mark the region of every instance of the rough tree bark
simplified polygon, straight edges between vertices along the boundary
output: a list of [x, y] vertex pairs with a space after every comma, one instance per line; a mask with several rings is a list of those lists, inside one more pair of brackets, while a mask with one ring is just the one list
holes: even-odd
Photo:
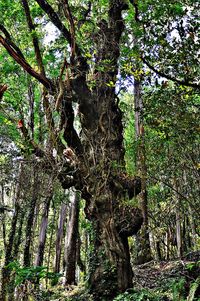
[[[74, 186], [81, 192], [86, 204], [85, 212], [93, 227], [93, 252], [90, 264], [89, 286], [93, 293], [96, 301], [104, 299], [111, 300], [117, 292], [121, 292], [132, 286], [132, 272], [129, 252], [128, 237], [136, 233], [140, 229], [143, 219], [140, 210], [127, 205], [123, 202], [138, 194], [141, 189], [141, 182], [139, 178], [131, 178], [126, 174], [124, 157], [122, 115], [118, 105], [118, 99], [115, 93], [115, 88], [119, 69], [118, 64], [120, 53], [120, 41], [124, 28], [122, 12], [129, 8], [124, 0], [109, 0], [106, 20], [102, 18], [98, 23], [96, 32], [92, 33], [93, 43], [92, 47], [94, 64], [90, 66], [82, 53], [82, 45], [78, 45], [75, 36], [75, 24], [67, 1], [62, 2], [63, 11], [71, 26], [69, 31], [57, 14], [46, 0], [36, 0], [39, 5], [58, 29], [71, 47], [70, 63], [63, 64], [59, 80], [56, 84], [47, 78], [45, 74], [37, 37], [35, 32], [33, 43], [40, 73], [36, 72], [20, 53], [16, 45], [12, 42], [0, 35], [0, 43], [6, 48], [8, 52], [22, 68], [44, 85], [48, 92], [43, 93], [43, 104], [52, 143], [50, 151], [46, 152], [33, 141], [23, 125], [23, 130], [24, 137], [30, 141], [36, 155], [45, 158], [49, 169], [56, 165], [51, 153], [54, 147], [61, 158], [64, 147], [59, 135], [62, 131], [62, 137], [70, 148], [65, 153], [68, 157], [63, 165], [63, 169], [58, 173], [64, 189]], [[50, 94], [54, 96], [57, 104], [56, 108], [60, 114], [59, 133], [55, 126], [52, 113], [48, 98]], [[79, 135], [74, 128], [74, 119], [73, 102], [78, 103], [81, 128]], [[27, 0], [22, 0], [30, 32], [34, 29]], [[94, 84], [91, 88], [88, 84], [88, 76], [94, 77]], [[62, 80], [65, 65], [66, 79]], [[74, 155], [69, 158], [70, 151], [74, 151]]]

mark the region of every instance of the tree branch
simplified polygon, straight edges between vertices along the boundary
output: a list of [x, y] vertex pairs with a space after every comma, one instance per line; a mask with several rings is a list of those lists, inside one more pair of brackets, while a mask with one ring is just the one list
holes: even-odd
[[[71, 46], [73, 42], [73, 38], [71, 34], [61, 21], [58, 15], [51, 6], [46, 0], [36, 0], [36, 1], [39, 5], [46, 13], [50, 19], [53, 24], [59, 29], [62, 34], [66, 39], [69, 43]], [[79, 67], [80, 73], [86, 71], [88, 68], [87, 60], [82, 55], [81, 50], [78, 46], [76, 42], [74, 46], [75, 48], [75, 54], [77, 55], [79, 64], [80, 65]]]
[[2, 44], [8, 52], [13, 59], [28, 73], [35, 78], [40, 82], [48, 89], [52, 88], [52, 84], [49, 79], [48, 79], [42, 75], [36, 72], [23, 57], [21, 57], [8, 41], [2, 36], [0, 34], [0, 44]]
[[21, 118], [21, 120], [19, 120], [18, 124], [18, 128], [21, 132], [24, 139], [30, 143], [33, 148], [33, 152], [36, 156], [40, 157], [44, 157], [46, 155], [44, 151], [38, 146], [30, 136], [28, 130], [24, 124], [24, 122]]
[[3, 33], [5, 36], [8, 43], [15, 49], [19, 56], [21, 56], [25, 61], [25, 58], [23, 54], [17, 45], [15, 45], [15, 44], [12, 40], [11, 36], [7, 30], [2, 23], [1, 25], [0, 23], [0, 29]]
[[90, 0], [88, 3], [88, 7], [83, 13], [83, 14], [82, 18], [78, 21], [78, 26], [77, 24], [78, 28], [79, 29], [80, 29], [82, 25], [86, 22], [87, 18], [91, 11], [91, 6], [92, 4]]
[[69, 22], [70, 24], [71, 43], [71, 60], [70, 58], [72, 66], [74, 65], [76, 43], [75, 40], [75, 27], [73, 18], [69, 5], [68, 0], [62, 0], [63, 4], [63, 8], [65, 16]]
[[196, 83], [192, 83], [187, 80], [180, 80], [163, 72], [158, 70], [154, 67], [145, 59], [141, 56], [141, 60], [153, 71], [158, 75], [167, 79], [175, 82], [181, 85], [187, 86], [199, 89], [200, 88], [200, 84]]
[[[39, 42], [38, 38], [35, 32], [35, 25], [32, 20], [31, 14], [30, 13], [30, 9], [27, 0], [21, 0], [25, 13], [29, 30], [32, 35], [32, 38], [35, 54], [38, 66], [40, 70], [40, 72], [45, 78], [45, 70], [40, 49]], [[54, 122], [51, 108], [50, 106], [48, 97], [46, 97], [47, 92], [43, 91], [43, 105], [45, 112], [46, 117], [48, 125], [50, 130], [52, 142], [55, 140], [56, 140], [54, 133]]]
[[139, 16], [138, 1], [136, 0], [130, 0], [130, 2], [133, 6], [135, 10], [135, 20], [136, 22], [140, 22]]
[[44, 77], [45, 75], [45, 71], [42, 59], [41, 51], [40, 50], [38, 38], [35, 32], [35, 26], [33, 22], [31, 17], [30, 10], [27, 0], [21, 0], [23, 5], [26, 17], [29, 30], [32, 35], [32, 39], [35, 52], [36, 58], [40, 72]]
[[0, 102], [3, 97], [4, 92], [7, 90], [7, 85], [0, 85]]
[[159, 182], [164, 184], [164, 185], [168, 187], [175, 192], [181, 197], [186, 200], [186, 201], [190, 203], [188, 198], [184, 195], [175, 189], [172, 185], [164, 181], [163, 180], [151, 175], [150, 173], [150, 177], [155, 180]]
[[[188, 80], [180, 80], [174, 77], [167, 74], [166, 73], [159, 70], [158, 70], [154, 67], [142, 56], [140, 56], [141, 59], [145, 65], [146, 65], [153, 71], [158, 75], [172, 81], [184, 86], [186, 86], [199, 89], [200, 88], [200, 84], [196, 83], [189, 82]], [[130, 1], [133, 6], [135, 10], [135, 21], [139, 24], [141, 22], [139, 18], [139, 10], [137, 0], [130, 0]]]
[[66, 39], [69, 43], [70, 45], [72, 42], [72, 40], [70, 32], [67, 29], [61, 21], [58, 15], [51, 6], [46, 0], [36, 0], [36, 1], [39, 5], [47, 14], [50, 19], [55, 26], [59, 29], [62, 34]]

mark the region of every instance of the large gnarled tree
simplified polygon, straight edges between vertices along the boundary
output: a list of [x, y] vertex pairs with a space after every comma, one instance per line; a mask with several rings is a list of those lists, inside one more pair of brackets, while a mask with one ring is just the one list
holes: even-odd
[[[66, 0], [59, 0], [59, 12], [45, 0], [35, 0], [41, 9], [63, 36], [62, 42], [69, 52], [65, 59], [63, 52], [63, 63], [61, 67], [59, 78], [50, 79], [43, 58], [34, 18], [32, 16], [28, 0], [22, 0], [21, 5], [32, 40], [35, 56], [39, 71], [35, 70], [28, 62], [4, 25], [0, 24], [0, 43], [20, 66], [33, 77], [42, 84], [42, 101], [49, 133], [49, 139], [48, 150], [31, 137], [28, 126], [22, 120], [19, 124], [19, 129], [36, 156], [43, 158], [48, 169], [59, 167], [58, 177], [65, 189], [73, 186], [82, 192], [82, 196], [86, 201], [86, 215], [93, 225], [93, 253], [89, 281], [90, 287], [95, 296], [96, 300], [102, 300], [102, 295], [109, 299], [113, 297], [117, 291], [123, 291], [132, 285], [132, 273], [130, 261], [128, 242], [128, 236], [136, 234], [142, 223], [142, 217], [140, 211], [124, 204], [124, 200], [135, 196], [140, 192], [141, 184], [139, 178], [131, 178], [126, 175], [124, 156], [122, 114], [119, 108], [116, 93], [117, 76], [119, 72], [120, 40], [124, 31], [123, 12], [129, 8], [124, 0], [110, 0], [98, 10], [90, 1], [82, 14], [74, 16], [75, 10]], [[81, 131], [76, 130], [74, 124], [74, 103], [78, 104], [79, 116]], [[58, 155], [55, 159], [55, 149]], [[52, 98], [55, 102], [52, 107]]]

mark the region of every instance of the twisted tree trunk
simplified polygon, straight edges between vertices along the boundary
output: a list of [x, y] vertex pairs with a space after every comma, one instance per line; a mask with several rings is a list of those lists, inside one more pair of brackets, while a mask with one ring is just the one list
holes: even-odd
[[[62, 5], [64, 14], [68, 19], [70, 26], [69, 31], [47, 0], [36, 0], [39, 5], [46, 13], [52, 22], [59, 30], [71, 47], [70, 64], [64, 61], [59, 80], [56, 84], [47, 78], [44, 71], [37, 35], [34, 34], [33, 43], [37, 62], [41, 73], [36, 72], [23, 57], [14, 43], [0, 36], [0, 43], [6, 48], [8, 52], [22, 68], [44, 85], [43, 102], [51, 144], [49, 151], [43, 150], [30, 136], [27, 129], [23, 125], [22, 133], [25, 139], [29, 141], [36, 155], [44, 158], [47, 168], [52, 169], [57, 164], [52, 154], [55, 148], [60, 158], [63, 153], [64, 147], [62, 140], [66, 142], [70, 149], [65, 151], [66, 161], [62, 158], [62, 171], [59, 167], [58, 176], [65, 190], [73, 186], [80, 191], [86, 202], [85, 212], [93, 227], [93, 251], [90, 267], [89, 284], [96, 300], [112, 300], [114, 295], [119, 291], [123, 291], [132, 286], [132, 273], [130, 261], [128, 242], [128, 236], [132, 235], [140, 229], [143, 219], [139, 209], [134, 209], [126, 202], [141, 191], [141, 180], [136, 178], [131, 178], [126, 175], [124, 156], [122, 114], [118, 105], [118, 99], [115, 93], [115, 89], [119, 70], [118, 62], [120, 55], [120, 41], [124, 28], [122, 12], [129, 8], [125, 0], [109, 0], [105, 8], [105, 16], [98, 22], [95, 32], [91, 33], [92, 41], [92, 64], [88, 63], [87, 59], [84, 55], [84, 46], [75, 36], [75, 24], [67, 1], [63, 1]], [[60, 117], [59, 130], [55, 124], [54, 115], [48, 100], [49, 95], [56, 97], [56, 108]], [[78, 103], [81, 128], [80, 134], [74, 129], [74, 113], [73, 106], [74, 102]], [[27, 1], [22, 0], [30, 31], [34, 29]], [[30, 243], [30, 236], [27, 231], [26, 252], [27, 256], [26, 265], [30, 263], [29, 253]], [[92, 87], [88, 79], [91, 75], [94, 79]], [[32, 222], [31, 212], [28, 220], [29, 229]], [[65, 80], [62, 79], [65, 69]]]

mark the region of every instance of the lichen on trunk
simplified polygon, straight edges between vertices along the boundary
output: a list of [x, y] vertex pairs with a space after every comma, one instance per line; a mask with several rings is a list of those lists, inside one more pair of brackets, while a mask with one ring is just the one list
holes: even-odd
[[[96, 107], [99, 118], [96, 128], [92, 127], [87, 129], [87, 136], [83, 134], [82, 139], [87, 160], [88, 174], [84, 183], [83, 187], [83, 195], [86, 199], [86, 206], [85, 210], [87, 218], [91, 221], [93, 228], [93, 251], [91, 257], [90, 267], [89, 286], [95, 296], [95, 300], [101, 300], [102, 295], [109, 300], [119, 291], [121, 292], [132, 286], [132, 272], [130, 260], [128, 241], [128, 237], [136, 233], [140, 228], [143, 220], [140, 210], [127, 205], [126, 206], [124, 201], [136, 195], [140, 192], [141, 186], [140, 179], [136, 178], [132, 178], [125, 175], [125, 169], [121, 113], [116, 102], [115, 90], [104, 86], [102, 94], [100, 89], [96, 89], [96, 99], [100, 98], [98, 107]], [[88, 194], [84, 194], [85, 189]], [[109, 111], [109, 114], [104, 113]]]

